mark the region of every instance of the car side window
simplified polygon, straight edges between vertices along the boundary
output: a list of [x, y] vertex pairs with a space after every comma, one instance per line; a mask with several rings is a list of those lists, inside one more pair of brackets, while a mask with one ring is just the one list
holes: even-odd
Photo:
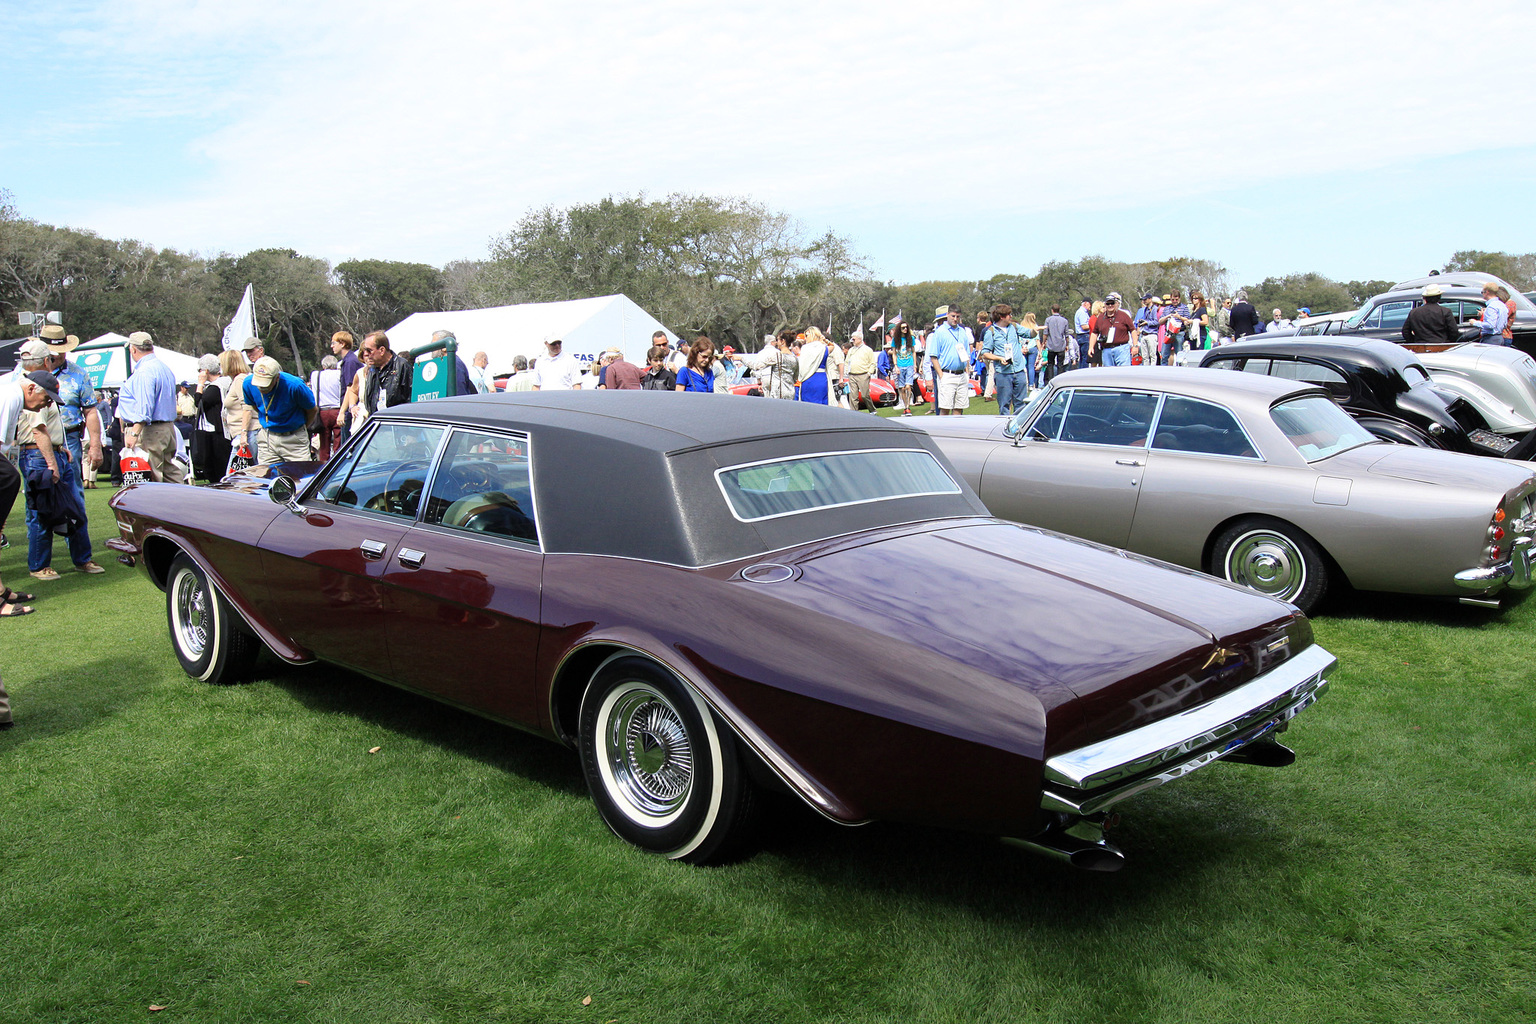
[[1165, 401], [1158, 421], [1152, 447], [1159, 450], [1253, 458], [1257, 458], [1257, 453], [1234, 415], [1228, 410], [1216, 404], [1180, 396], [1169, 396]]
[[444, 433], [442, 428], [399, 423], [380, 423], [358, 452], [351, 457], [352, 465], [344, 472], [338, 472], [327, 479], [317, 496], [322, 500], [341, 507], [351, 507], [412, 519], [416, 517], [432, 457]]
[[536, 543], [538, 539], [532, 495], [528, 441], [526, 437], [465, 429], [454, 430], [432, 483], [423, 518], [424, 523], [470, 532]]
[[1271, 375], [1280, 378], [1315, 384], [1325, 387], [1333, 397], [1346, 400], [1351, 394], [1351, 386], [1348, 379], [1342, 373], [1331, 367], [1303, 360], [1287, 360], [1275, 359]]
[[1057, 392], [1030, 429], [1029, 436], [1039, 439], [1052, 440], [1057, 439], [1072, 393], [1071, 389]]
[[1366, 316], [1353, 326], [1361, 328], [1378, 328], [1381, 326], [1382, 310], [1382, 306], [1379, 305], [1372, 308]]
[[1379, 309], [1380, 318], [1378, 326], [1383, 329], [1397, 330], [1402, 326], [1415, 304], [1412, 300], [1386, 302]]
[[1060, 436], [1062, 441], [1132, 447], [1146, 447], [1159, 396], [1143, 392], [1096, 390], [1078, 390], [1074, 395], [1065, 417]]

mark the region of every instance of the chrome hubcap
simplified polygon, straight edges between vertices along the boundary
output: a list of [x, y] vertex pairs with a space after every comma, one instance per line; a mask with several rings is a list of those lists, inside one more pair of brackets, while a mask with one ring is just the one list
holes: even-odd
[[193, 660], [200, 658], [205, 650], [209, 632], [209, 605], [207, 592], [193, 572], [183, 572], [177, 580], [175, 589], [176, 627], [178, 641], [184, 653]]
[[1257, 530], [1242, 535], [1228, 549], [1224, 569], [1227, 580], [1268, 596], [1289, 600], [1301, 593], [1306, 581], [1306, 567], [1301, 553], [1286, 536], [1271, 531]]
[[686, 804], [693, 782], [693, 748], [681, 717], [666, 697], [646, 684], [636, 682], [617, 689], [605, 701], [599, 727], [608, 777], [612, 780], [613, 797], [625, 804], [633, 816], [649, 819], [670, 819]]

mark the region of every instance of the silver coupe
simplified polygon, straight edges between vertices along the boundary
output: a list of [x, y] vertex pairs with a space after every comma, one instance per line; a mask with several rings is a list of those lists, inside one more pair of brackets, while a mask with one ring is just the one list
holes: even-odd
[[1365, 590], [1460, 597], [1463, 602], [1497, 607], [1503, 593], [1529, 588], [1536, 526], [1536, 465], [1385, 443], [1355, 422], [1319, 386], [1247, 373], [1177, 368], [1104, 368], [1062, 373], [1016, 417], [930, 417], [920, 421], [994, 514], [1198, 569], [1310, 611], [1337, 581]]

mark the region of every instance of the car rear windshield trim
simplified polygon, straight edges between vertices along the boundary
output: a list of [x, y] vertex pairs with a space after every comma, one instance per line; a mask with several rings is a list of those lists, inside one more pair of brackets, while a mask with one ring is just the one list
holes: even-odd
[[[816, 453], [743, 464], [716, 470], [714, 475], [733, 517], [745, 523], [896, 499], [961, 493], [961, 488], [928, 450], [882, 448], [849, 451]], [[759, 481], [768, 483], [769, 487], [751, 486]]]

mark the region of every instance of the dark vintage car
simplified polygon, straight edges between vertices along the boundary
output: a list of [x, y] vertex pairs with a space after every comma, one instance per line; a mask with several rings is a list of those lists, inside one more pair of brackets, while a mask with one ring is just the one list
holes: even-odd
[[1102, 837], [1108, 809], [1123, 799], [1220, 759], [1278, 766], [1294, 759], [1274, 735], [1323, 691], [1334, 658], [1314, 644], [1308, 619], [1286, 604], [1150, 560], [992, 518], [927, 435], [893, 421], [797, 403], [622, 391], [462, 397], [381, 411], [324, 468], [299, 463], [268, 480], [238, 475], [210, 488], [134, 485], [112, 499], [122, 534], [111, 546], [137, 556], [165, 595], [172, 648], [189, 675], [215, 683], [239, 679], [263, 643], [285, 662], [341, 665], [578, 748], [594, 803], [613, 832], [642, 848], [695, 863], [723, 859], [747, 841], [761, 789], [791, 793], [836, 823], [898, 819], [1012, 837], [1088, 868], [1113, 869], [1122, 855]]
[[[1536, 356], [1536, 303], [1495, 276], [1476, 272], [1455, 272], [1398, 282], [1388, 291], [1371, 297], [1352, 316], [1340, 323], [1329, 323], [1313, 333], [1403, 341], [1402, 327], [1412, 309], [1423, 303], [1422, 288], [1432, 284], [1442, 288], [1442, 303], [1463, 326], [1461, 341], [1477, 341], [1478, 325], [1468, 322], [1480, 317], [1484, 306], [1481, 290], [1488, 281], [1506, 287], [1516, 305], [1516, 315], [1512, 329], [1514, 346]], [[1433, 351], [1449, 347], [1443, 345], [1414, 345], [1415, 351]]]
[[1200, 361], [1201, 367], [1244, 371], [1314, 384], [1325, 388], [1332, 398], [1373, 434], [1387, 441], [1488, 456], [1530, 459], [1536, 439], [1530, 432], [1510, 436], [1492, 431], [1484, 416], [1464, 397], [1435, 383], [1419, 358], [1400, 345], [1384, 340], [1342, 337], [1310, 338], [1248, 338], [1207, 351]]

